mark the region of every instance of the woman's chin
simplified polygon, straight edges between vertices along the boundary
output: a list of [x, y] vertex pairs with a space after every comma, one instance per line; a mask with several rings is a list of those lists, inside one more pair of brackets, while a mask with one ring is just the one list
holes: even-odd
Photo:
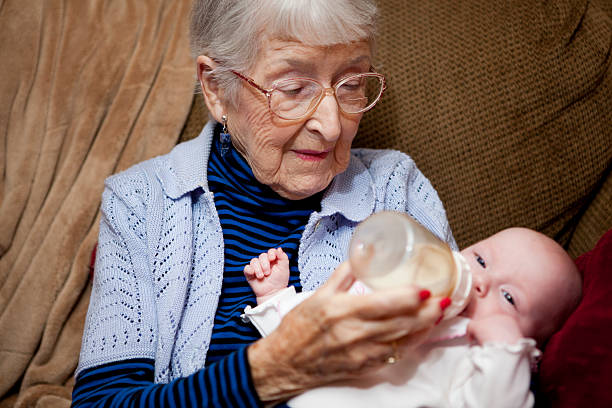
[[325, 188], [315, 189], [305, 189], [303, 188], [298, 190], [296, 189], [281, 189], [277, 190], [273, 188], [274, 191], [282, 197], [291, 200], [299, 200], [306, 199], [318, 193]]
[[291, 182], [283, 183], [275, 183], [269, 184], [270, 188], [282, 197], [292, 200], [299, 200], [308, 198], [326, 189], [330, 184], [333, 178], [330, 174], [313, 174], [311, 175], [303, 175], [292, 178]]
[[316, 194], [325, 189], [328, 185], [321, 185], [324, 183], [310, 184], [303, 183], [299, 185], [283, 186], [276, 187], [272, 186], [271, 187], [274, 191], [282, 197], [291, 200], [299, 200], [306, 199]]

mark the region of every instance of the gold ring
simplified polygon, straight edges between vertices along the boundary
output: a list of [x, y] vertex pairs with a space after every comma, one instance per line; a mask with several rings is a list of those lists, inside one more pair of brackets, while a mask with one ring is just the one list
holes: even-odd
[[399, 354], [397, 349], [397, 345], [395, 341], [394, 340], [391, 344], [393, 351], [392, 356], [391, 354], [388, 358], [387, 356], [386, 362], [389, 364], [395, 364], [398, 360], [399, 362]]

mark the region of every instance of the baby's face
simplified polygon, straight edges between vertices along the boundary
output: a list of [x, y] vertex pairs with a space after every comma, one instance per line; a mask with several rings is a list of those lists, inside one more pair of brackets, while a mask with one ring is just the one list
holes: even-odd
[[512, 228], [500, 232], [463, 250], [462, 254], [470, 265], [473, 275], [472, 298], [463, 315], [476, 320], [500, 314], [508, 315], [515, 320], [524, 337], [532, 337], [539, 341], [544, 340], [557, 329], [560, 321], [566, 317], [566, 311], [576, 303], [580, 293], [580, 278], [571, 259], [560, 246], [546, 236], [533, 231], [521, 228]]

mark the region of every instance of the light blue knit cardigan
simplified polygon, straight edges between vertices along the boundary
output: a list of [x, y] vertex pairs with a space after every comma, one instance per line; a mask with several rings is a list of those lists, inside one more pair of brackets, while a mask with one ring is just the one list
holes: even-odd
[[[210, 340], [216, 308], [221, 289], [224, 260], [223, 236], [213, 197], [207, 185], [207, 165], [215, 123], [209, 122], [196, 139], [177, 145], [170, 153], [139, 164], [107, 179], [102, 201], [102, 214], [93, 288], [83, 338], [78, 373], [84, 369], [110, 362], [133, 358], [150, 358], [155, 360], [155, 381], [164, 383], [190, 374], [203, 367]], [[346, 258], [350, 238], [356, 225], [372, 213], [383, 210], [406, 211], [435, 234], [456, 248], [443, 206], [431, 184], [416, 167], [412, 159], [401, 152], [388, 150], [354, 149], [348, 169], [333, 180], [323, 197], [320, 212], [313, 212], [301, 238], [298, 255], [301, 284], [305, 290], [313, 290], [324, 282], [340, 262]], [[203, 194], [190, 194], [201, 187]]]

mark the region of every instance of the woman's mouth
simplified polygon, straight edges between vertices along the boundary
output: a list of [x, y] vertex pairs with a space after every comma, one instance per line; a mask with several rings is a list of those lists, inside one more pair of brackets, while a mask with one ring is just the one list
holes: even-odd
[[329, 150], [325, 151], [305, 150], [294, 150], [294, 152], [297, 156], [303, 160], [308, 161], [320, 161], [325, 159], [329, 153]]

